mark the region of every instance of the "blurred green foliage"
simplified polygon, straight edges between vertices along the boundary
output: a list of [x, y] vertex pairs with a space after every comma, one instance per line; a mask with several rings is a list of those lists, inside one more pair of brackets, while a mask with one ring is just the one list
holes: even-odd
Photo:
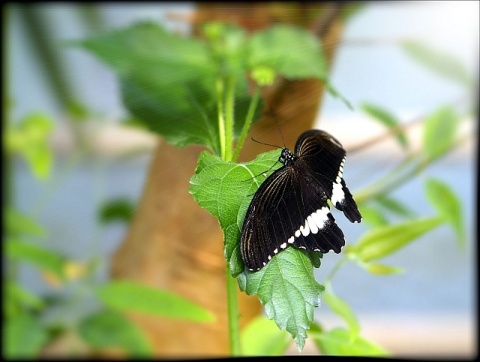
[[[190, 190], [199, 204], [217, 216], [224, 231], [226, 259], [232, 275], [239, 276], [240, 287], [250, 294], [257, 294], [264, 304], [268, 318], [273, 318], [280, 329], [265, 317], [256, 318], [242, 332], [242, 354], [247, 355], [279, 355], [285, 353], [290, 341], [284, 328], [293, 336], [300, 350], [309, 334], [322, 354], [343, 355], [388, 355], [387, 351], [362, 337], [358, 320], [346, 301], [333, 293], [333, 276], [344, 263], [352, 262], [373, 275], [393, 275], [403, 270], [377, 262], [414, 242], [422, 235], [444, 224], [451, 226], [461, 246], [465, 245], [465, 230], [461, 204], [449, 185], [435, 178], [425, 181], [425, 195], [436, 212], [428, 217], [416, 216], [389, 193], [450, 152], [458, 143], [457, 131], [463, 118], [458, 109], [445, 105], [433, 111], [423, 119], [423, 149], [416, 151], [409, 150], [409, 140], [397, 116], [378, 105], [366, 102], [362, 109], [393, 132], [404, 152], [403, 162], [390, 170], [388, 175], [355, 194], [363, 215], [371, 227], [357, 242], [345, 248], [344, 257], [321, 285], [314, 280], [313, 267], [320, 267], [320, 256], [301, 253], [290, 248], [279, 254], [269, 265], [278, 269], [275, 277], [243, 271], [238, 251], [238, 229], [248, 204], [243, 196], [254, 191], [253, 186], [245, 183], [241, 201], [238, 182], [228, 181], [224, 189], [212, 188], [212, 182], [227, 179], [228, 174], [248, 170], [247, 176], [269, 168], [278, 158], [278, 151], [261, 155], [249, 164], [236, 164], [226, 150], [233, 147], [235, 138], [241, 145], [262, 104], [248, 93], [248, 76], [260, 88], [270, 84], [279, 76], [292, 79], [315, 77], [323, 81], [332, 95], [339, 95], [329, 82], [323, 50], [317, 39], [305, 31], [290, 26], [274, 26], [247, 36], [242, 29], [221, 23], [205, 24], [203, 40], [173, 35], [152, 22], [93, 36], [73, 43], [93, 53], [114, 70], [121, 83], [124, 104], [136, 120], [177, 146], [200, 144], [208, 146], [217, 156], [202, 152]], [[113, 347], [120, 348], [130, 357], [151, 356], [152, 348], [142, 332], [124, 314], [130, 311], [207, 323], [215, 318], [209, 311], [167, 291], [128, 281], [97, 282], [94, 276], [98, 266], [95, 260], [81, 263], [43, 245], [47, 233], [34, 217], [16, 211], [13, 199], [6, 209], [4, 237], [7, 265], [4, 305], [4, 356], [8, 358], [38, 358], [46, 346], [61, 334], [74, 329], [90, 348], [86, 353]], [[18, 122], [8, 122], [3, 138], [8, 158], [22, 157], [38, 180], [47, 180], [52, 173], [53, 153], [48, 140], [55, 123], [44, 113], [31, 113]], [[53, 298], [34, 295], [18, 282], [18, 267], [25, 264], [37, 269], [49, 283], [64, 289], [79, 283], [83, 292], [75, 302], [93, 298], [99, 306], [94, 311], [80, 316], [70, 326], [48, 316], [59, 312], [55, 307], [71, 308], [71, 300], [58, 294]], [[419, 43], [405, 42], [399, 45], [417, 61], [439, 74], [471, 89], [473, 78], [455, 58]], [[128, 200], [118, 199], [102, 205], [98, 218], [105, 223], [116, 220], [129, 222], [134, 207]], [[318, 305], [318, 296], [345, 322], [346, 328], [323, 329], [320, 323], [313, 321], [313, 308]], [[306, 284], [296, 294], [284, 284], [293, 284], [300, 272]], [[64, 97], [73, 115], [85, 115], [84, 107]], [[208, 201], [213, 194], [222, 204], [222, 209]], [[388, 213], [405, 220], [391, 223]]]

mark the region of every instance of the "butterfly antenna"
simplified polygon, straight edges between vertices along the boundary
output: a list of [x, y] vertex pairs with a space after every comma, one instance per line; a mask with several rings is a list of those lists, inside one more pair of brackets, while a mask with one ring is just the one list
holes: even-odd
[[257, 143], [269, 146], [279, 148], [283, 148], [277, 145], [266, 143], [259, 141], [255, 140], [252, 136], [251, 139], [251, 140]]
[[283, 148], [287, 148], [285, 142], [283, 135], [281, 131], [281, 129], [277, 121], [277, 119], [276, 114], [274, 110], [270, 108], [268, 111], [280, 135], [284, 146]]

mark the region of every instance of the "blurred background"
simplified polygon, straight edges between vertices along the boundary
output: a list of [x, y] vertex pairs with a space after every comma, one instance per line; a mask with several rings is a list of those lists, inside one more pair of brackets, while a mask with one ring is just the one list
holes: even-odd
[[[83, 38], [105, 30], [124, 27], [139, 20], [151, 19], [160, 22], [170, 31], [187, 34], [191, 29], [187, 18], [197, 4], [187, 2], [173, 3], [102, 3], [95, 5], [77, 5], [65, 3], [10, 4], [5, 8], [4, 94], [7, 100], [4, 115], [12, 125], [33, 115], [50, 119], [53, 125], [46, 140], [52, 156], [44, 165], [52, 162], [49, 174], [40, 166], [35, 175], [23, 157], [14, 157], [7, 161], [11, 178], [6, 194], [18, 210], [36, 220], [47, 231], [40, 243], [79, 262], [95, 259], [99, 261], [97, 279], [108, 279], [111, 256], [121, 243], [128, 228], [128, 222], [110, 222], [103, 206], [110, 200], [124, 200], [127, 205], [135, 205], [140, 198], [156, 141], [152, 133], [120, 124], [130, 117], [122, 104], [118, 81], [112, 71], [84, 50], [64, 45], [63, 41]], [[355, 147], [384, 132], [385, 128], [360, 109], [367, 102], [389, 109], [402, 122], [412, 122], [444, 104], [467, 104], [470, 96], [462, 86], [429, 70], [406, 53], [398, 44], [399, 40], [416, 39], [456, 58], [475, 80], [478, 94], [479, 28], [479, 3], [470, 1], [407, 2], [367, 2], [346, 24], [332, 64], [330, 81], [352, 105], [352, 111], [337, 99], [326, 94], [318, 114], [317, 125], [333, 134], [342, 142], [348, 153], [344, 175], [352, 193], [377, 178], [377, 171], [397, 162], [402, 152], [396, 143], [386, 141], [364, 151], [355, 151]], [[466, 234], [466, 246], [459, 249], [453, 232], [444, 225], [387, 259], [388, 264], [405, 269], [402, 274], [374, 277], [352, 264], [345, 265], [335, 279], [335, 290], [352, 308], [359, 318], [363, 335], [398, 355], [449, 355], [472, 357], [476, 354], [476, 280], [474, 271], [476, 260], [476, 164], [477, 138], [472, 136], [460, 147], [418, 177], [396, 189], [394, 195], [418, 215], [430, 215], [433, 209], [423, 195], [423, 182], [426, 177], [438, 177], [448, 184], [461, 200]], [[28, 264], [21, 264], [18, 271], [21, 284], [34, 295], [42, 295], [56, 288], [55, 281]], [[338, 222], [348, 240], [356, 240], [366, 231], [367, 225], [352, 225], [338, 217]], [[334, 326], [339, 320], [325, 305], [316, 310], [316, 318], [327, 326]], [[329, 254], [315, 272], [320, 282], [341, 256]], [[467, 123], [465, 132], [477, 132], [475, 120]], [[419, 130], [411, 129], [412, 143], [420, 142]], [[72, 290], [57, 289], [58, 293], [72, 294]], [[313, 353], [308, 344], [304, 353]], [[288, 353], [297, 353], [294, 346]]]

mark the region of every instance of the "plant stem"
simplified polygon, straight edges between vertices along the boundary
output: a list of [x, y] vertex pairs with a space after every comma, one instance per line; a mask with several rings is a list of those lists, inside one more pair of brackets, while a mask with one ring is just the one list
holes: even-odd
[[[369, 199], [390, 193], [394, 190], [402, 185], [427, 168], [427, 167], [448, 154], [448, 152], [446, 151], [433, 157], [421, 159], [421, 150], [416, 154], [407, 156], [406, 160], [396, 168], [399, 169], [403, 168], [412, 161], [413, 161], [415, 157], [419, 158], [417, 164], [409, 170], [403, 173], [392, 171], [400, 175], [392, 179], [386, 177], [384, 182], [376, 183], [376, 186], [372, 187], [367, 186], [367, 190], [357, 193], [356, 198], [357, 202], [364, 202]], [[470, 133], [459, 138], [452, 144], [451, 149], [461, 145], [472, 136]]]
[[348, 261], [348, 259], [345, 255], [343, 258], [338, 261], [332, 269], [327, 276], [324, 281], [324, 284], [328, 284], [340, 267]]
[[229, 269], [227, 265], [226, 273], [227, 293], [228, 317], [229, 341], [230, 348], [230, 352], [231, 356], [241, 356], [240, 339], [239, 312], [238, 305], [236, 280], [231, 275]]
[[260, 98], [260, 87], [256, 86], [250, 104], [246, 118], [239, 138], [236, 146], [232, 160], [236, 161], [240, 153], [247, 135], [254, 116], [257, 105]]
[[216, 82], [217, 102], [218, 119], [218, 123], [220, 143], [220, 155], [223, 160], [225, 160], [226, 153], [225, 149], [226, 139], [225, 131], [224, 108], [224, 87], [223, 78], [219, 77]]
[[[219, 131], [222, 159], [228, 161], [232, 159], [234, 121], [235, 82], [235, 78], [231, 76], [218, 78], [217, 86]], [[237, 293], [237, 284], [235, 279], [231, 275], [227, 265], [226, 272], [226, 286], [227, 298], [228, 320], [230, 356], [240, 356], [241, 352], [240, 347], [240, 338], [239, 315]]]
[[232, 160], [233, 135], [234, 127], [234, 118], [235, 84], [235, 77], [229, 76], [226, 80], [225, 108], [225, 157], [224, 159], [228, 161]]

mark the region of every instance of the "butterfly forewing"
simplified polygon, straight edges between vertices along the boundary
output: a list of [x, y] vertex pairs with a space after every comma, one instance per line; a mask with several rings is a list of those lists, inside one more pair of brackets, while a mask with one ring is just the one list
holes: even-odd
[[[285, 164], [264, 181], [255, 194], [247, 211], [242, 229], [240, 246], [243, 262], [249, 270], [259, 270], [264, 266], [279, 252], [291, 245], [309, 251], [320, 251], [326, 254], [330, 249], [339, 254], [345, 243], [343, 231], [337, 226], [326, 201], [343, 193], [343, 199], [339, 199], [336, 207], [343, 211], [350, 221], [360, 221], [360, 214], [355, 203], [342, 178], [342, 171], [345, 153], [340, 143], [327, 133], [319, 130], [311, 130], [303, 133], [297, 141], [294, 154], [284, 148], [279, 161]], [[341, 192], [337, 191], [340, 186]]]
[[352, 222], [361, 222], [361, 216], [352, 195], [347, 187], [343, 178], [343, 167], [346, 156], [346, 152], [338, 141], [332, 136], [326, 132], [319, 130], [310, 130], [303, 133], [297, 141], [295, 148], [295, 154], [308, 166], [306, 167], [314, 176], [319, 184], [321, 184], [332, 204], [339, 210], [343, 211], [346, 217]]

